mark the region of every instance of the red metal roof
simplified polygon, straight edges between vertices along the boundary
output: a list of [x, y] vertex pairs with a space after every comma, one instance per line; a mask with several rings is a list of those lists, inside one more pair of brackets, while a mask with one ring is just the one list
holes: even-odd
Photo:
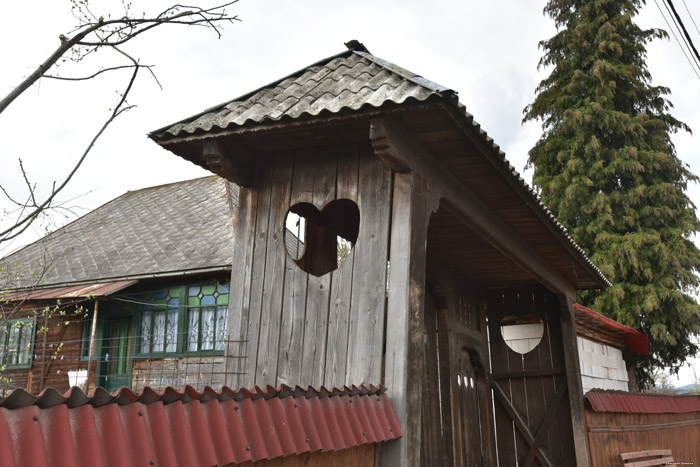
[[3, 300], [9, 301], [16, 300], [32, 300], [55, 299], [82, 298], [93, 296], [95, 297], [106, 296], [121, 290], [136, 283], [136, 280], [128, 280], [124, 281], [119, 281], [103, 283], [87, 284], [68, 286], [48, 288], [14, 291], [3, 296]]
[[585, 394], [594, 412], [640, 413], [677, 413], [700, 412], [700, 396], [682, 395], [644, 394], [607, 390], [594, 389]]
[[588, 308], [577, 303], [573, 303], [573, 307], [578, 313], [576, 319], [581, 319], [587, 322], [594, 322], [598, 327], [602, 327], [610, 331], [620, 334], [620, 338], [631, 351], [645, 355], [649, 355], [649, 350], [647, 337], [643, 333], [617, 322], [598, 313]]
[[82, 466], [99, 467], [122, 466], [212, 466], [246, 462], [317, 451], [334, 451], [399, 438], [402, 434], [384, 387], [364, 386], [329, 390], [282, 386], [233, 391], [227, 387], [218, 392], [206, 387], [201, 393], [189, 386], [180, 392], [170, 388], [161, 393], [148, 389], [139, 393], [123, 388], [112, 394], [100, 388], [88, 396], [76, 387], [63, 395], [50, 388], [37, 397], [21, 389], [13, 391], [7, 398], [0, 398], [0, 467], [38, 466]]

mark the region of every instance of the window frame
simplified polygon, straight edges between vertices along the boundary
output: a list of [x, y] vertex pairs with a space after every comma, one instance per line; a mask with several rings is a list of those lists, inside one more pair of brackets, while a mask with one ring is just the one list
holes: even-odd
[[[201, 281], [176, 285], [165, 285], [144, 290], [134, 295], [154, 294], [165, 289], [169, 293], [165, 296], [173, 297], [170, 293], [174, 290], [178, 290], [178, 305], [170, 307], [166, 304], [138, 305], [134, 313], [133, 327], [139, 337], [133, 342], [135, 354], [142, 358], [173, 358], [193, 356], [217, 356], [225, 354], [225, 348], [221, 350], [189, 350], [189, 311], [193, 308], [203, 308], [203, 306], [195, 307], [188, 306], [188, 292], [190, 287], [202, 287], [210, 285], [216, 286], [224, 284], [230, 288], [230, 283], [225, 281], [212, 280], [208, 281]], [[164, 337], [167, 337], [167, 322], [168, 311], [172, 309], [177, 310], [176, 347], [174, 351], [166, 351], [168, 340], [164, 339], [162, 351], [153, 351], [153, 324], [151, 324], [149, 346], [150, 351], [146, 352], [142, 350], [144, 345], [142, 331], [144, 316], [147, 312], [151, 313], [151, 323], [155, 320], [155, 313], [163, 313], [165, 317]], [[201, 348], [201, 331], [199, 329], [197, 347]], [[228, 318], [228, 300], [226, 305], [226, 315]], [[224, 305], [214, 305], [214, 310]], [[216, 326], [213, 334], [216, 335]], [[156, 308], [163, 307], [163, 309]]]
[[[25, 317], [23, 318], [18, 318], [8, 319], [0, 325], [0, 367], [5, 368], [5, 370], [14, 370], [29, 369], [33, 366], [35, 340], [36, 334], [36, 317]], [[21, 326], [24, 327], [30, 327], [30, 345], [28, 355], [28, 362], [12, 364], [7, 363], [10, 333], [9, 331], [13, 324], [18, 322], [31, 323], [31, 326]], [[17, 348], [19, 350], [21, 343], [21, 339], [19, 340]]]

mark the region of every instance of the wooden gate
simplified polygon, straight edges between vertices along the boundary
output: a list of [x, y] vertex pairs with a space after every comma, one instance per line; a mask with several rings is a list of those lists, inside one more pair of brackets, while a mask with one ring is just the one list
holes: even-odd
[[[564, 348], [562, 342], [559, 302], [554, 295], [542, 289], [509, 289], [489, 292], [487, 304], [491, 372], [488, 376], [488, 382], [493, 394], [495, 426], [498, 462], [500, 466], [529, 466], [533, 465], [556, 466], [576, 465], [576, 461], [566, 379]], [[541, 341], [529, 352], [522, 354], [510, 349], [504, 340], [501, 329], [503, 319], [530, 322], [541, 319], [543, 330]]]

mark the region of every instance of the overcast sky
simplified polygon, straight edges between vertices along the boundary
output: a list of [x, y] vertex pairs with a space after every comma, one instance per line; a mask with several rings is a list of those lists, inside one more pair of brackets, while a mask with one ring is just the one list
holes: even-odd
[[[544, 0], [378, 1], [356, 0], [352, 2], [243, 0], [230, 8], [242, 21], [224, 28], [221, 40], [205, 29], [164, 26], [124, 48], [144, 64], [153, 64], [163, 90], [144, 72], [131, 93], [130, 103], [138, 106], [113, 123], [60, 198], [82, 215], [127, 191], [207, 175], [204, 170], [165, 151], [145, 137], [148, 132], [234, 98], [345, 49], [343, 43], [355, 38], [363, 42], [371, 53], [457, 91], [461, 101], [502, 148], [513, 165], [529, 180], [525, 166], [528, 150], [538, 138], [541, 130], [536, 123], [521, 124], [523, 108], [533, 100], [535, 87], [547, 72], [536, 68], [541, 55], [537, 42], [555, 34], [554, 23], [542, 14]], [[43, 80], [23, 95], [0, 115], [0, 184], [18, 199], [27, 196], [16, 159], [22, 158], [30, 178], [44, 194], [68, 173], [117, 100], [117, 93], [129, 77], [124, 73], [78, 83]], [[74, 24], [68, 0], [44, 0], [27, 2], [4, 2], [0, 30], [0, 94], [4, 96], [58, 46], [58, 34], [69, 32]], [[657, 41], [648, 47], [648, 64], [654, 83], [670, 87], [675, 116], [700, 133], [700, 83], [672, 36], [670, 41]], [[680, 158], [699, 174], [698, 135], [678, 134], [673, 137]], [[118, 57], [103, 53], [78, 65], [64, 64], [58, 71], [67, 76], [85, 75], [106, 63], [117, 63]], [[640, 26], [669, 28], [652, 0], [636, 19]], [[137, 11], [155, 12], [169, 2], [133, 0]], [[0, 248], [1, 257], [41, 234], [41, 227], [30, 236]], [[678, 7], [698, 47], [700, 38], [681, 3]], [[700, 205], [700, 188], [694, 184], [688, 192], [696, 205]], [[700, 22], [700, 5], [689, 1], [690, 12]], [[6, 198], [0, 198], [0, 209], [12, 209]], [[690, 370], [684, 371], [683, 381], [693, 378]], [[94, 5], [120, 4], [102, 0]], [[106, 17], [107, 10], [94, 10]]]

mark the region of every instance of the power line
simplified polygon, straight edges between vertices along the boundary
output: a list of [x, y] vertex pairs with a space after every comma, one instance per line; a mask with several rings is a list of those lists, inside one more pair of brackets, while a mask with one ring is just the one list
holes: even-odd
[[665, 0], [670, 7], [677, 21], [677, 24], [680, 24], [682, 31], [685, 36], [686, 40], [695, 56], [695, 58], [700, 62], [700, 54], [694, 45], [679, 15], [676, 10], [672, 0]]
[[677, 42], [681, 50], [689, 64], [695, 75], [700, 79], [700, 75], [696, 69], [693, 62], [687, 54], [685, 50], [681, 44], [674, 30], [666, 18], [662, 10], [658, 4], [657, 0], [653, 0], [659, 10], [660, 13]]
[[697, 25], [689, 9], [688, 8], [686, 3], [685, 0], [682, 0], [688, 14], [688, 15], [693, 23], [698, 34], [700, 34], [700, 30], [699, 30]]

